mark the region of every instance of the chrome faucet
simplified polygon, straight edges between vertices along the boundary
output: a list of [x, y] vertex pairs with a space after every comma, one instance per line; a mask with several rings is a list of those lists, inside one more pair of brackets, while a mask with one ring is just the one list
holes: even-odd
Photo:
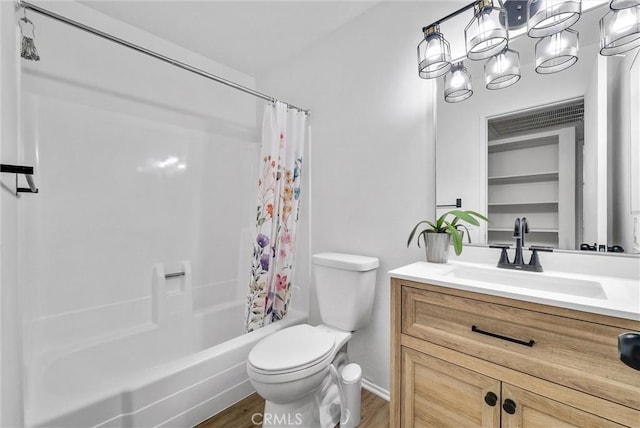
[[526, 217], [521, 218], [516, 218], [514, 225], [514, 231], [513, 236], [516, 240], [515, 257], [513, 262], [509, 262], [509, 257], [507, 251], [511, 246], [510, 244], [492, 244], [489, 248], [500, 248], [502, 251], [497, 266], [499, 268], [523, 270], [537, 272], [542, 272], [543, 270], [538, 257], [538, 251], [552, 252], [554, 250], [550, 247], [536, 246], [530, 246], [529, 248], [532, 252], [529, 263], [525, 265], [523, 253], [523, 249], [525, 246], [525, 235], [530, 232]]

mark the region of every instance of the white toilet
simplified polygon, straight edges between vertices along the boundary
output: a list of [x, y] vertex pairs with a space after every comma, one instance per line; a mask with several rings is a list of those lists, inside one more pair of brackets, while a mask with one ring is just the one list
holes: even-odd
[[307, 324], [292, 326], [276, 332], [257, 343], [250, 352], [247, 364], [247, 371], [252, 385], [266, 401], [262, 422], [264, 427], [287, 426], [314, 427], [334, 427], [340, 420], [339, 373], [348, 362], [346, 346], [353, 332], [366, 326], [370, 319], [375, 292], [376, 272], [379, 262], [377, 258], [337, 253], [320, 253], [312, 256], [314, 275], [322, 324], [314, 327]]

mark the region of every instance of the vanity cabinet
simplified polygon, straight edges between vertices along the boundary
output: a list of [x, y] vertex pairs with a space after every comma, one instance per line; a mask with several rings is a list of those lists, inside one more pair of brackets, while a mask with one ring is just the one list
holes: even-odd
[[640, 323], [633, 321], [393, 278], [392, 285], [392, 369], [391, 422], [394, 427], [597, 427], [640, 427], [640, 373], [620, 363], [617, 353], [617, 336], [622, 332], [640, 329]]
[[591, 427], [612, 428], [625, 426], [565, 404], [508, 384], [468, 369], [411, 349], [402, 347], [402, 379], [404, 397], [412, 397], [403, 401], [401, 413], [402, 426], [417, 427], [490, 427], [521, 428], [544, 427]]

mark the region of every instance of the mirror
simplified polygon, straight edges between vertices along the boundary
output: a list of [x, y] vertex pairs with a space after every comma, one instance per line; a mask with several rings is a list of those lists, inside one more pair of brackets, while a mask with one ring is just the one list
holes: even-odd
[[529, 242], [565, 250], [580, 250], [582, 243], [598, 249], [618, 250], [622, 247], [625, 253], [640, 253], [640, 153], [640, 108], [640, 55], [637, 48], [623, 55], [607, 57], [599, 55], [599, 21], [608, 9], [607, 4], [585, 12], [574, 28], [580, 32], [579, 61], [571, 67], [555, 74], [539, 74], [534, 71], [535, 40], [523, 35], [510, 40], [510, 48], [520, 52], [521, 80], [510, 87], [498, 90], [485, 89], [483, 61], [464, 61], [473, 79], [474, 96], [460, 103], [445, 103], [443, 95], [443, 79], [438, 79], [436, 163], [436, 202], [438, 215], [455, 207], [457, 198], [462, 200], [462, 208], [488, 214], [492, 223], [469, 230], [473, 244], [512, 243], [513, 224], [516, 217], [528, 217], [530, 227]]

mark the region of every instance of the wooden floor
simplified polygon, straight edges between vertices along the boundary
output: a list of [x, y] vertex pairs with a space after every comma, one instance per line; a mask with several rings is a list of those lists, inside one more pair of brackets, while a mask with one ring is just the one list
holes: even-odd
[[[255, 428], [260, 425], [252, 423], [252, 415], [259, 414], [254, 418], [257, 422], [261, 421], [261, 415], [264, 409], [264, 401], [258, 394], [254, 393], [241, 401], [228, 408], [199, 425], [195, 428]], [[385, 400], [364, 389], [362, 391], [361, 416], [360, 428], [389, 428], [389, 403]]]

